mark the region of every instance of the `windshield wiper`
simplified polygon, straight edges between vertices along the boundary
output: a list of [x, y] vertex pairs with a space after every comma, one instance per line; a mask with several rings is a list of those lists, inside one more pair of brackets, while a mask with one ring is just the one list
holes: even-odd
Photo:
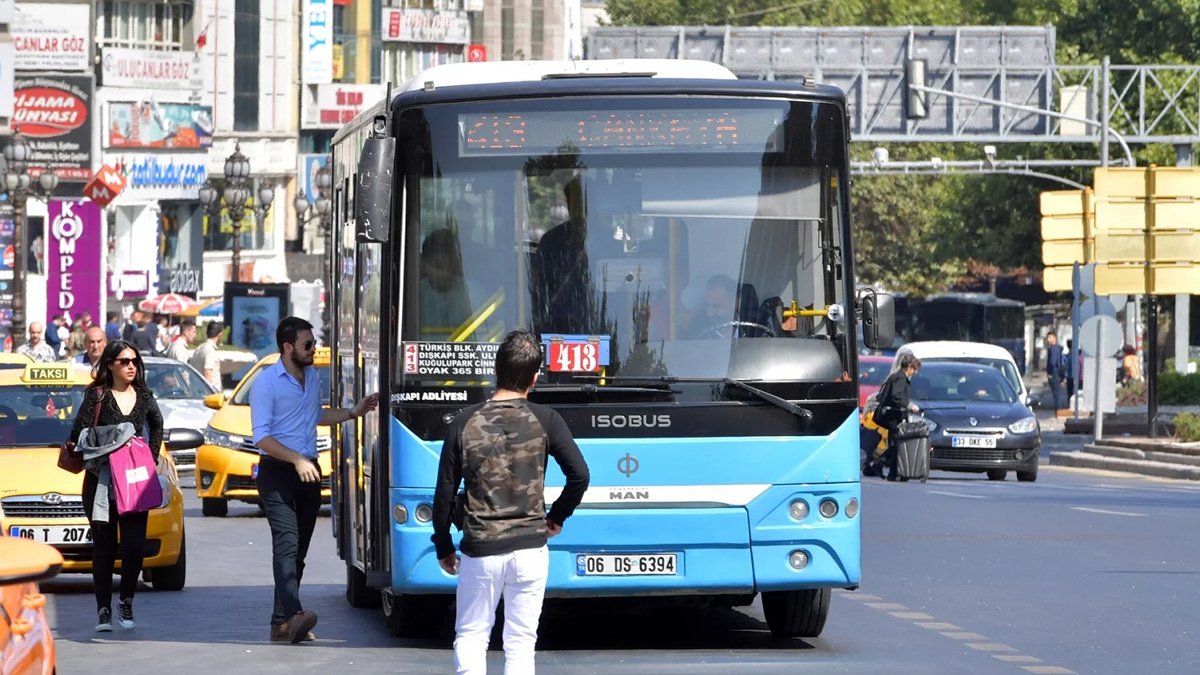
[[800, 418], [805, 425], [813, 420], [813, 413], [807, 409], [780, 397], [736, 379], [724, 378], [720, 381], [725, 385], [735, 387], [747, 392], [762, 400], [791, 413]]
[[590, 383], [573, 384], [567, 383], [553, 383], [549, 384], [538, 384], [532, 391], [544, 393], [581, 393], [593, 395], [608, 393], [614, 393], [633, 394], [637, 393], [661, 395], [665, 393], [676, 393], [669, 388], [642, 387], [628, 386], [602, 386]]

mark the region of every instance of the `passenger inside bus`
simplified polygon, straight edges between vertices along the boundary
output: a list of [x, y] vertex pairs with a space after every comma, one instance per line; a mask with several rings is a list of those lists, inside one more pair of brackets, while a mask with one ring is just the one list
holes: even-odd
[[563, 186], [568, 218], [545, 233], [539, 241], [532, 263], [532, 289], [535, 310], [541, 313], [537, 324], [541, 332], [562, 333], [587, 333], [589, 320], [593, 315], [594, 295], [587, 248], [588, 230], [584, 189], [581, 177], [574, 177]]
[[471, 316], [472, 310], [468, 286], [463, 274], [462, 260], [459, 252], [456, 233], [450, 228], [441, 228], [432, 232], [425, 238], [421, 248], [421, 276], [419, 288], [422, 339], [447, 338]]

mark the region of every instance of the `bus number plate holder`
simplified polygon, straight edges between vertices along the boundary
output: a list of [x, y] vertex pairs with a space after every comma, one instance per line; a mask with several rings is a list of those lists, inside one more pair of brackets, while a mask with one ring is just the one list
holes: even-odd
[[674, 576], [678, 574], [678, 553], [651, 553], [647, 554], [580, 554], [576, 556], [577, 576]]

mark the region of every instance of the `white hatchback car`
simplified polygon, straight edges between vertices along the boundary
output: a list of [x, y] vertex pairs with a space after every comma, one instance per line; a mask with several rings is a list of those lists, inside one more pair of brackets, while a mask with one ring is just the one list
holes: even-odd
[[1012, 356], [1007, 350], [999, 346], [985, 343], [954, 341], [920, 341], [907, 343], [898, 349], [890, 371], [897, 371], [900, 358], [907, 353], [915, 355], [922, 363], [941, 362], [960, 362], [994, 367], [1000, 371], [1003, 376], [1012, 386], [1026, 405], [1032, 407], [1033, 402]]

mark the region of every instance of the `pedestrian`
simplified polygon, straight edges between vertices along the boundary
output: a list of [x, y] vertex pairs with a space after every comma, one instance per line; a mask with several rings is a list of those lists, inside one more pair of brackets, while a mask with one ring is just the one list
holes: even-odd
[[169, 322], [166, 316], [158, 318], [155, 322], [157, 326], [155, 340], [155, 355], [165, 355], [170, 345], [172, 338]]
[[1054, 331], [1049, 331], [1045, 338], [1045, 344], [1047, 348], [1047, 358], [1046, 369], [1048, 381], [1047, 385], [1050, 389], [1056, 411], [1067, 407], [1066, 398], [1063, 387], [1066, 379], [1064, 366], [1068, 363], [1063, 351], [1062, 346], [1058, 344], [1057, 336]]
[[109, 312], [107, 315], [107, 322], [104, 328], [106, 337], [111, 342], [122, 338], [122, 331], [120, 319], [120, 314], [116, 312]]
[[66, 357], [71, 360], [86, 350], [86, 327], [81, 320], [76, 320], [73, 325], [68, 337], [65, 347]]
[[220, 362], [217, 345], [223, 331], [223, 325], [218, 320], [207, 323], [206, 330], [206, 341], [192, 353], [189, 363], [200, 372], [209, 383], [219, 390], [222, 389]]
[[190, 319], [183, 319], [180, 324], [180, 332], [171, 342], [166, 351], [166, 355], [170, 358], [186, 363], [191, 359], [193, 352], [190, 345], [195, 338], [197, 330], [194, 320]]
[[108, 342], [105, 332], [97, 326], [92, 326], [85, 332], [85, 343], [86, 347], [85, 351], [74, 358], [73, 362], [79, 364], [88, 366], [94, 369], [98, 366], [102, 356], [107, 346]]
[[[120, 548], [121, 572], [118, 625], [126, 629], [135, 628], [133, 601], [144, 558], [148, 512], [118, 514], [110, 477], [107, 482], [101, 480], [108, 474], [106, 462], [84, 471], [82, 495], [93, 538], [92, 573], [97, 609], [96, 632], [107, 632], [113, 630], [111, 605], [114, 565]], [[74, 421], [70, 439], [77, 442], [84, 427], [131, 424], [136, 435], [148, 435], [150, 448], [157, 462], [163, 439], [163, 419], [152, 391], [146, 384], [144, 366], [137, 349], [130, 343], [119, 340], [108, 343], [102, 354], [92, 382], [86, 389]]]
[[17, 349], [17, 353], [26, 355], [32, 360], [38, 362], [55, 362], [59, 356], [44, 339], [45, 327], [41, 322], [35, 321], [29, 324], [28, 331], [28, 340]]
[[895, 481], [899, 479], [897, 472], [897, 438], [899, 425], [905, 421], [908, 413], [917, 413], [921, 409], [910, 400], [910, 382], [912, 377], [921, 367], [921, 361], [909, 351], [900, 356], [899, 368], [890, 374], [881, 387], [878, 397], [878, 407], [875, 413], [874, 422], [883, 424], [888, 429], [888, 440], [885, 461], [887, 469], [886, 481]]
[[1142, 375], [1141, 360], [1137, 355], [1137, 351], [1132, 345], [1124, 344], [1122, 351], [1121, 380], [1121, 385], [1128, 386], [1143, 379]]
[[[433, 508], [433, 540], [440, 565], [448, 574], [457, 574], [455, 665], [458, 674], [485, 674], [486, 654], [498, 601], [504, 599], [505, 617], [503, 640], [507, 675], [534, 674], [536, 637], [548, 572], [548, 538], [557, 535], [582, 498], [589, 481], [589, 470], [563, 418], [555, 410], [526, 400], [542, 364], [542, 349], [536, 337], [523, 329], [508, 333], [495, 359], [496, 391], [490, 400], [463, 410], [448, 427], [441, 454]], [[547, 513], [543, 495], [547, 456], [553, 457], [566, 477], [565, 487]], [[462, 560], [457, 559], [451, 536], [452, 500], [464, 482]]]
[[317, 622], [317, 613], [302, 608], [299, 592], [307, 553], [321, 504], [321, 473], [317, 459], [317, 427], [339, 424], [374, 410], [378, 403], [378, 394], [371, 394], [358, 401], [353, 408], [323, 408], [320, 376], [313, 364], [316, 346], [311, 323], [297, 317], [287, 317], [279, 322], [276, 332], [279, 360], [266, 368], [252, 383], [249, 399], [254, 443], [260, 454], [256, 484], [271, 532], [275, 588], [269, 635], [271, 641], [289, 641], [293, 643], [315, 639], [310, 632]]
[[51, 324], [46, 327], [44, 337], [45, 342], [51, 347], [57, 357], [61, 358], [64, 353], [62, 346], [63, 340], [59, 331], [65, 322], [65, 318], [61, 315], [55, 315], [52, 319]]
[[136, 325], [127, 339], [143, 353], [150, 355], [155, 354], [157, 348], [158, 330], [158, 325], [150, 320], [150, 315], [145, 312], [135, 312]]

